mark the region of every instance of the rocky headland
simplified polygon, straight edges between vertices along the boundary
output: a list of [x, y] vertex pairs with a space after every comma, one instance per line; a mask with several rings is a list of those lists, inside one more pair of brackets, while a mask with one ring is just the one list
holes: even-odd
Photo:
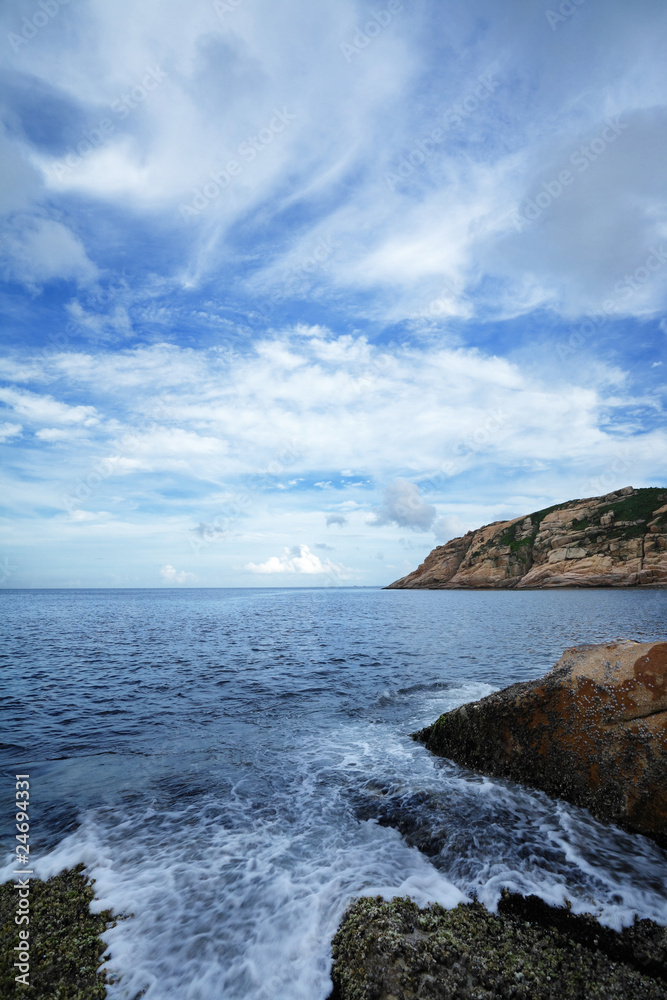
[[494, 522], [435, 548], [415, 571], [389, 585], [386, 589], [525, 589], [538, 588], [667, 586], [667, 488], [625, 488], [603, 496], [569, 501], [512, 520]]

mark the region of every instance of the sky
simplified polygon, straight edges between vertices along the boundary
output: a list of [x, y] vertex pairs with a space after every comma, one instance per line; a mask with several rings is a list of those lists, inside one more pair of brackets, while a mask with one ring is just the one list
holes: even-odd
[[434, 546], [483, 524], [623, 487], [666, 486], [665, 384], [667, 331], [667, 5], [658, 0], [433, 0], [169, 0], [15, 0], [0, 7], [0, 264], [3, 348], [0, 363], [0, 587], [384, 586], [417, 566]]

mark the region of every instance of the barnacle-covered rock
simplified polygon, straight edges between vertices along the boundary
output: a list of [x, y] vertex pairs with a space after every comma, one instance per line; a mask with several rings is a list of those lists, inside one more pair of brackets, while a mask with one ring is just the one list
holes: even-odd
[[60, 1000], [103, 1000], [107, 995], [105, 974], [99, 970], [106, 948], [100, 936], [115, 921], [111, 912], [91, 913], [90, 904], [94, 898], [92, 884], [80, 865], [43, 881], [32, 877], [29, 881], [29, 924], [21, 923], [21, 929], [28, 929], [29, 973], [29, 987], [16, 982], [15, 949], [19, 942], [18, 927], [15, 921], [17, 893], [12, 882], [0, 885], [0, 952], [2, 960], [0, 971], [0, 996], [4, 999], [26, 997]]
[[358, 899], [347, 911], [333, 940], [333, 992], [329, 1000], [631, 1000], [667, 1000], [667, 931], [646, 919], [620, 933], [604, 928], [593, 917], [575, 916], [565, 910], [555, 910], [534, 897], [524, 898], [505, 892], [495, 916], [478, 903], [462, 904], [448, 911], [436, 904], [420, 910], [410, 899], [399, 898], [386, 902], [380, 897]]

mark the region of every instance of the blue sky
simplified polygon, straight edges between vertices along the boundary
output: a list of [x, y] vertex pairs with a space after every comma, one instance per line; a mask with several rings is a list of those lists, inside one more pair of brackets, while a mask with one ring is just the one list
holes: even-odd
[[453, 0], [319, 0], [148, 0], [140, 5], [102, 0], [19, 0], [0, 11], [3, 53], [0, 205], [3, 348], [0, 364], [0, 440], [3, 448], [0, 586], [312, 586], [385, 584], [415, 567], [434, 545], [476, 526], [572, 498], [667, 482], [664, 381], [667, 334], [667, 68], [664, 53], [667, 7], [659, 0], [561, 0]]

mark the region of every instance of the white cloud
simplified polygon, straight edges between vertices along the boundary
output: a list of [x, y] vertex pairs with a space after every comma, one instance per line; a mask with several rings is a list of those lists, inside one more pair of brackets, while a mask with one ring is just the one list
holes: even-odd
[[35, 432], [35, 437], [43, 441], [52, 443], [55, 442], [72, 442], [82, 437], [82, 431], [78, 428], [43, 428]]
[[164, 427], [156, 426], [143, 430], [131, 431], [120, 436], [113, 444], [117, 452], [113, 459], [118, 472], [169, 470], [185, 472], [190, 471], [205, 475], [214, 475], [227, 451], [227, 443], [215, 436], [204, 436], [180, 427]]
[[184, 584], [193, 582], [197, 579], [194, 573], [183, 571], [178, 571], [172, 564], [167, 564], [160, 568], [160, 576], [168, 583]]
[[72, 406], [58, 401], [47, 395], [43, 396], [24, 390], [18, 390], [10, 388], [0, 388], [0, 401], [11, 407], [17, 414], [25, 419], [34, 423], [45, 423], [74, 424], [86, 427], [92, 427], [99, 423], [99, 416], [95, 406], [81, 405]]
[[98, 276], [98, 269], [89, 259], [81, 239], [60, 222], [43, 219], [28, 219], [20, 225], [16, 223], [5, 231], [5, 268], [9, 276], [31, 287], [36, 287], [55, 279], [72, 279], [83, 285], [91, 284]]
[[248, 563], [246, 569], [252, 573], [261, 574], [293, 574], [316, 575], [324, 574], [338, 578], [346, 578], [346, 571], [344, 567], [336, 565], [329, 559], [323, 562], [317, 555], [311, 552], [308, 546], [303, 544], [290, 548], [285, 548], [281, 556], [272, 556], [262, 564]]
[[[532, 468], [590, 463], [592, 468], [613, 462], [616, 448], [630, 430], [614, 415], [643, 402], [625, 387], [623, 373], [600, 364], [579, 363], [576, 353], [564, 368], [555, 349], [525, 366], [478, 351], [437, 346], [375, 348], [362, 337], [346, 338], [350, 342], [328, 356], [326, 340], [283, 332], [270, 338], [275, 348], [268, 351], [265, 343], [238, 353], [159, 346], [120, 351], [58, 355], [6, 371], [20, 377], [59, 379], [68, 392], [104, 400], [105, 413], [119, 416], [105, 421], [94, 405], [71, 406], [23, 389], [0, 388], [0, 398], [13, 407], [18, 417], [54, 428], [64, 425], [86, 426], [115, 460], [118, 472], [175, 471], [204, 479], [249, 476], [271, 483], [331, 471], [314, 485], [323, 493], [332, 489], [334, 469], [355, 467], [360, 482], [400, 478], [416, 483], [428, 479], [437, 484], [473, 470]], [[663, 432], [658, 429], [633, 440], [633, 453], [660, 453]], [[542, 359], [545, 375], [535, 366]], [[423, 509], [414, 523], [424, 522]]]
[[373, 512], [373, 516], [369, 523], [375, 525], [395, 524], [400, 527], [408, 527], [416, 531], [428, 531], [433, 525], [437, 512], [434, 507], [426, 503], [420, 495], [419, 486], [406, 480], [399, 479], [386, 486], [382, 506]]
[[[2, 139], [10, 184], [0, 186], [0, 210], [43, 212], [45, 202], [78, 195], [121, 210], [180, 229], [178, 206], [191, 201], [234, 158], [240, 168], [220, 196], [204, 197], [205, 207], [186, 229], [175, 269], [191, 288], [208, 275], [225, 274], [228, 235], [259, 208], [268, 221], [299, 203], [304, 224], [255, 258], [263, 266], [247, 279], [246, 288], [282, 291], [323, 239], [331, 250], [304, 282], [309, 296], [362, 288], [379, 294], [353, 306], [381, 318], [469, 316], [494, 310], [503, 313], [546, 305], [567, 315], [598, 308], [618, 281], [641, 266], [653, 240], [665, 240], [664, 103], [666, 72], [659, 44], [667, 14], [655, 2], [607, 3], [604, 20], [588, 5], [565, 30], [552, 33], [541, 16], [527, 18], [519, 3], [507, 11], [485, 1], [475, 6], [457, 0], [447, 9], [447, 59], [442, 58], [441, 18], [436, 4], [404, 5], [384, 30], [348, 63], [342, 51], [368, 13], [356, 0], [314, 6], [303, 0], [285, 0], [279, 10], [267, 0], [241, 5], [221, 21], [209, 0], [170, 3], [168, 18], [159, 6], [90, 1], [83, 12], [64, 6], [45, 31], [6, 58], [28, 94], [56, 96], [73, 120], [95, 131], [104, 117], [111, 124], [107, 137], [62, 168], [66, 151], [16, 130]], [[92, 281], [97, 271], [81, 241], [62, 221], [33, 217], [10, 237], [18, 279], [37, 285], [56, 276]], [[513, 231], [511, 214], [555, 178], [579, 145], [591, 142], [609, 117], [628, 122], [628, 128], [524, 234]], [[647, 315], [665, 301], [663, 273], [621, 303], [628, 315]], [[294, 119], [250, 156], [238, 151], [275, 117], [276, 103]], [[11, 5], [0, 13], [0, 31], [15, 32], [21, 23]], [[425, 155], [419, 151], [435, 127], [444, 133]], [[403, 184], [392, 189], [385, 179], [404, 165]], [[481, 101], [474, 98], [482, 77], [492, 82]], [[72, 150], [82, 141], [67, 119]], [[125, 317], [111, 313], [110, 322], [123, 332]], [[431, 101], [420, 90], [426, 80]]]
[[23, 428], [21, 424], [16, 424], [4, 422], [0, 424], [0, 441], [4, 442], [20, 434]]
[[77, 299], [67, 304], [67, 311], [74, 322], [83, 329], [88, 331], [96, 339], [108, 339], [110, 335], [118, 334], [124, 337], [130, 335], [133, 331], [127, 308], [122, 305], [116, 305], [112, 312], [106, 314], [87, 312]]

